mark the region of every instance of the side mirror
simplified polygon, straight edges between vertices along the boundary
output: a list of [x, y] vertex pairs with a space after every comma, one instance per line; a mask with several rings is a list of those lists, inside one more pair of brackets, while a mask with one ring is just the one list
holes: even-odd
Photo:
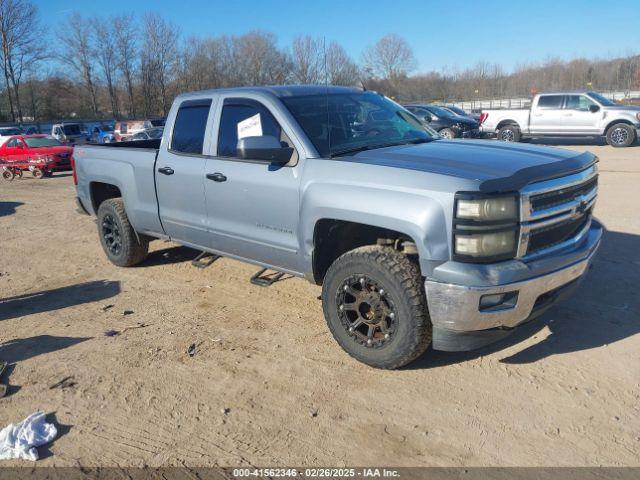
[[590, 105], [589, 106], [589, 110], [591, 113], [595, 113], [599, 111], [600, 109], [600, 107], [598, 105], [592, 104]]
[[430, 114], [425, 114], [427, 115], [424, 115], [423, 119], [428, 123], [432, 122], [433, 118]]
[[265, 136], [250, 136], [239, 139], [237, 143], [237, 157], [241, 159], [261, 161], [278, 164], [285, 164], [290, 160], [293, 153], [293, 148], [289, 147], [283, 147], [278, 139], [273, 136], [263, 135]]

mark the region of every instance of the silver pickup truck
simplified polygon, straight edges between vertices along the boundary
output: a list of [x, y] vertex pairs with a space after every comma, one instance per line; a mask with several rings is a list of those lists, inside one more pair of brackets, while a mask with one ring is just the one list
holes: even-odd
[[480, 129], [483, 133], [496, 135], [499, 140], [510, 142], [518, 142], [525, 138], [550, 136], [591, 137], [605, 137], [608, 144], [614, 147], [628, 147], [636, 142], [640, 128], [640, 106], [619, 105], [596, 92], [586, 91], [584, 92], [563, 92], [538, 94], [532, 99], [531, 109], [494, 109], [482, 111], [484, 119]]
[[515, 327], [537, 316], [576, 286], [586, 273], [601, 240], [602, 228], [592, 215], [597, 193], [597, 159], [593, 154], [522, 145], [516, 146], [478, 140], [445, 140], [419, 123], [407, 110], [378, 93], [345, 87], [292, 86], [215, 90], [181, 95], [173, 102], [162, 140], [79, 146], [75, 149], [74, 170], [79, 210], [97, 216], [98, 235], [108, 259], [118, 266], [131, 266], [144, 261], [151, 239], [166, 239], [201, 250], [302, 277], [322, 286], [322, 304], [328, 326], [338, 343], [353, 357], [373, 367], [394, 369], [413, 361], [429, 347], [449, 351], [472, 350], [507, 336]]

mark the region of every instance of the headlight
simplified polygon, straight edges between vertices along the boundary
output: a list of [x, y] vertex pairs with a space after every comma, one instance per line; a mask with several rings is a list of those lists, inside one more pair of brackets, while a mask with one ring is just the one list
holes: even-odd
[[478, 263], [494, 262], [514, 258], [517, 254], [519, 231], [519, 196], [515, 194], [498, 196], [459, 192], [456, 196], [454, 205], [453, 236], [453, 254], [454, 260]]
[[465, 234], [457, 233], [455, 236], [455, 254], [460, 255], [476, 258], [481, 257], [501, 257], [514, 254], [516, 245], [516, 230], [510, 230], [501, 232]]
[[465, 219], [479, 221], [515, 221], [518, 217], [518, 208], [516, 196], [479, 199], [466, 199], [460, 198], [457, 200], [456, 219]]

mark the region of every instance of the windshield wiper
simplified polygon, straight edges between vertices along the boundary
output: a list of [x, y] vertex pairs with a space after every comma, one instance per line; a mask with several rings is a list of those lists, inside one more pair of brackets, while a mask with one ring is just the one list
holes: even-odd
[[417, 139], [408, 140], [397, 142], [392, 142], [376, 144], [372, 144], [364, 145], [357, 147], [353, 147], [340, 150], [330, 153], [330, 158], [331, 158], [348, 154], [353, 154], [365, 151], [388, 147], [405, 145], [409, 144], [413, 144], [426, 143], [436, 139], [429, 139], [415, 138]]

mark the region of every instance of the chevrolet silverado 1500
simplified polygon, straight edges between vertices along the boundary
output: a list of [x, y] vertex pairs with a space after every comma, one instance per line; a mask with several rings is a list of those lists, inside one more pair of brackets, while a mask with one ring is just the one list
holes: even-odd
[[640, 106], [627, 106], [618, 104], [595, 92], [566, 92], [538, 94], [532, 99], [531, 109], [517, 109], [483, 110], [484, 119], [481, 128], [484, 133], [495, 134], [500, 141], [516, 142], [529, 137], [560, 136], [583, 137], [605, 137], [607, 142], [614, 147], [629, 147], [637, 140], [640, 127]]
[[162, 139], [76, 147], [74, 169], [79, 210], [97, 216], [98, 234], [107, 258], [119, 267], [143, 263], [152, 238], [168, 239], [204, 251], [237, 259], [305, 278], [322, 286], [322, 304], [328, 327], [339, 344], [353, 357], [377, 368], [397, 368], [415, 359], [428, 348], [453, 351], [474, 349], [507, 336], [517, 326], [535, 317], [575, 287], [584, 276], [600, 243], [602, 228], [592, 215], [597, 193], [597, 158], [591, 154], [525, 145], [519, 146], [476, 140], [445, 140], [426, 128], [404, 108], [375, 92], [343, 87], [290, 86], [216, 90], [180, 95], [173, 103]]

